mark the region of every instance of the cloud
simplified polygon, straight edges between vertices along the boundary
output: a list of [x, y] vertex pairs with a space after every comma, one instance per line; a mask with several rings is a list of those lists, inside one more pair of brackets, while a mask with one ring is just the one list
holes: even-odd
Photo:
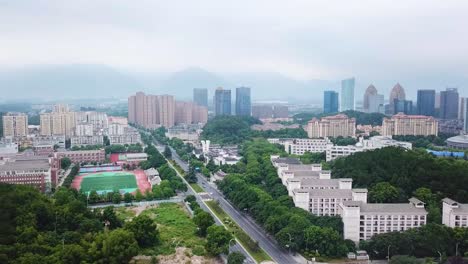
[[95, 1], [88, 0], [76, 1], [4, 1], [0, 1], [0, 67], [20, 66], [28, 64], [56, 64], [79, 63], [104, 64], [128, 70], [149, 72], [160, 71], [173, 71], [191, 66], [198, 66], [214, 72], [276, 72], [298, 79], [320, 78], [324, 79], [341, 78], [353, 75], [371, 79], [442, 73], [468, 75], [468, 63], [468, 1], [454, 1], [417, 0], [408, 1], [335, 0], [321, 1], [178, 1], [129, 1], [117, 0]]

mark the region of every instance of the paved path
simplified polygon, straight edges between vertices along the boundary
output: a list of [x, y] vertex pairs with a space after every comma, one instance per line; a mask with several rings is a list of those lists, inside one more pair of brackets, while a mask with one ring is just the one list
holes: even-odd
[[102, 203], [98, 204], [88, 205], [88, 208], [102, 208], [110, 206], [118, 207], [135, 206], [146, 206], [158, 204], [167, 203], [178, 203], [183, 202], [183, 197], [175, 197], [168, 199], [161, 200], [145, 201], [138, 202], [126, 203], [122, 202], [118, 204], [110, 203]]

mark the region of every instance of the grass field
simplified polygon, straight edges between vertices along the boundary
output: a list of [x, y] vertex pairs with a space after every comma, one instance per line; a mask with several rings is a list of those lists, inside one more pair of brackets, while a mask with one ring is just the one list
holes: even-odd
[[195, 183], [191, 183], [190, 186], [196, 191], [194, 192], [200, 193], [205, 192], [202, 188], [202, 187]]
[[137, 184], [136, 180], [135, 175], [125, 172], [103, 172], [84, 176], [79, 189], [83, 192], [89, 192], [93, 190], [100, 192], [111, 192], [115, 190], [120, 190], [124, 189], [125, 191], [130, 192], [137, 188]]
[[256, 242], [251, 239], [249, 235], [242, 230], [231, 218], [230, 216], [226, 214], [222, 208], [214, 201], [207, 201], [206, 203], [218, 217], [220, 219], [223, 221], [229, 231], [233, 232], [234, 235], [252, 256], [257, 262], [267, 261], [271, 261], [271, 257], [264, 251], [260, 248]]
[[161, 244], [144, 252], [147, 255], [156, 255], [160, 254], [165, 255], [169, 255], [175, 253], [175, 246], [191, 248], [194, 255], [202, 256], [206, 254], [204, 247], [206, 240], [196, 235], [196, 226], [185, 210], [182, 205], [173, 203], [159, 204], [157, 208], [147, 209], [141, 213], [147, 215], [157, 223], [161, 239]]

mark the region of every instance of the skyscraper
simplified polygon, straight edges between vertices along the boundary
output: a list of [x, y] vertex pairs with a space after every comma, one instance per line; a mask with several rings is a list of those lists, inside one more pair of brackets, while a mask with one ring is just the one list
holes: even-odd
[[363, 104], [364, 111], [369, 112], [369, 97], [377, 95], [378, 92], [374, 85], [371, 84], [366, 90], [364, 95]]
[[465, 103], [468, 98], [464, 97], [460, 97], [459, 105], [458, 118], [460, 120], [464, 120], [466, 111], [465, 107], [466, 105], [466, 103]]
[[368, 98], [368, 103], [369, 103], [367, 111], [369, 113], [385, 113], [384, 100], [384, 95], [380, 94], [376, 94], [374, 95], [369, 95]]
[[342, 80], [341, 85], [341, 107], [340, 111], [353, 110], [355, 109], [355, 100], [354, 96], [355, 82], [355, 78], [352, 78], [348, 79]]
[[203, 106], [208, 107], [208, 90], [205, 88], [194, 88], [193, 91], [193, 102], [200, 106]]
[[406, 100], [406, 97], [405, 92], [402, 86], [398, 83], [392, 88], [389, 99], [389, 106], [390, 114], [396, 114], [394, 111], [394, 105], [395, 99], [402, 100]]
[[418, 90], [417, 95], [417, 113], [420, 115], [430, 116], [434, 116], [435, 112], [435, 90]]
[[241, 116], [251, 116], [251, 89], [248, 87], [239, 87], [237, 88], [236, 89], [236, 102], [235, 111], [236, 115]]
[[447, 88], [446, 91], [442, 91], [441, 93], [440, 106], [440, 118], [443, 119], [457, 119], [458, 117], [458, 112], [459, 96], [457, 88]]
[[411, 115], [413, 112], [413, 105], [411, 100], [404, 100], [394, 99], [394, 105], [393, 103], [394, 109], [393, 113], [403, 113], [407, 115]]
[[323, 112], [326, 113], [334, 113], [338, 112], [339, 103], [338, 102], [338, 93], [334, 91], [325, 91], [324, 94]]
[[3, 125], [3, 136], [6, 137], [24, 137], [28, 135], [28, 117], [26, 114], [20, 113], [8, 113], [2, 117]]
[[220, 87], [216, 89], [214, 98], [215, 114], [216, 116], [225, 115], [231, 115], [231, 90], [225, 90], [221, 87]]
[[464, 108], [465, 112], [464, 117], [464, 131], [467, 135], [468, 133], [468, 100], [466, 100], [464, 102], [465, 104]]

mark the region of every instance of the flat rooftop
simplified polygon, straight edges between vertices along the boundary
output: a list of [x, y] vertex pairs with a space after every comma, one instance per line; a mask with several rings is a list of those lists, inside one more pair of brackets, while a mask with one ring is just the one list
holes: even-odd
[[419, 208], [410, 203], [365, 203], [357, 201], [345, 201], [342, 205], [349, 206], [359, 206], [362, 214], [369, 213], [392, 214], [399, 213], [410, 214], [428, 214], [424, 208]]
[[36, 159], [27, 159], [17, 160], [13, 162], [6, 162], [5, 164], [1, 165], [0, 166], [0, 172], [13, 171], [19, 171], [26, 170], [24, 171], [33, 170], [47, 170], [51, 167], [50, 166], [48, 158], [44, 159], [44, 158], [40, 159], [34, 158]]

